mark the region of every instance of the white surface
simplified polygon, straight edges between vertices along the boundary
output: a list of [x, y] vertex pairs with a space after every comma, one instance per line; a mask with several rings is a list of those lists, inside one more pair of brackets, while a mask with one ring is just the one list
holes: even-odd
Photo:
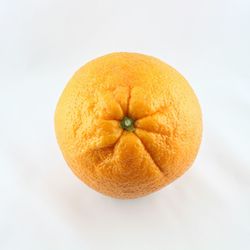
[[[229, 250], [233, 249], [242, 250], [250, 249], [250, 85], [250, 1], [201, 1], [197, 0], [185, 1], [73, 1], [21, 1], [1, 0], [0, 8], [0, 164], [0, 250], [85, 249], [92, 250], [152, 250], [174, 249], [181, 250]], [[195, 164], [183, 177], [161, 191], [141, 199], [126, 201], [117, 200], [105, 197], [91, 190], [80, 182], [71, 172], [64, 161], [55, 140], [53, 125], [53, 113], [59, 96], [66, 83], [76, 69], [89, 60], [111, 51], [136, 51], [156, 56], [169, 63], [181, 72], [189, 81], [195, 90], [200, 100], [204, 116], [204, 133], [202, 146]]]

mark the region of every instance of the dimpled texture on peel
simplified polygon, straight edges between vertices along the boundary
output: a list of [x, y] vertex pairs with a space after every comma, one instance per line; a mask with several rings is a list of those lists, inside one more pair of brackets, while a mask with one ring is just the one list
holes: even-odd
[[[180, 176], [190, 167], [196, 156], [201, 141], [202, 125], [201, 110], [197, 99], [192, 89], [183, 76], [174, 69], [160, 60], [153, 57], [135, 53], [120, 52], [109, 54], [91, 61], [79, 69], [73, 76], [64, 90], [58, 102], [55, 114], [55, 128], [57, 140], [66, 161], [76, 175], [89, 186], [99, 192], [117, 198], [137, 198], [148, 194], [160, 189]], [[119, 122], [126, 116], [134, 119], [134, 132], [123, 130]]]

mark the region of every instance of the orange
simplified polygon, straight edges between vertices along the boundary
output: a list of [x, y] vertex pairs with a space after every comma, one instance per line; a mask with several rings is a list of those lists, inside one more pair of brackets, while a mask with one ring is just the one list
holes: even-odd
[[136, 53], [112, 53], [89, 62], [75, 73], [62, 93], [55, 112], [55, 129], [58, 143], [66, 161], [76, 175], [90, 187], [104, 194], [117, 198], [135, 198], [146, 195], [163, 187], [182, 175], [189, 167], [195, 159], [201, 141], [202, 127], [201, 110], [196, 96], [188, 83], [181, 74], [168, 65], [156, 58]]

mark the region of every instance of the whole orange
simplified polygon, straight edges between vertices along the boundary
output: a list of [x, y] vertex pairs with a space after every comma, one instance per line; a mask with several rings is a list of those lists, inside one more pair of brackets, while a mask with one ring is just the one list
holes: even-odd
[[191, 87], [181, 74], [168, 65], [156, 58], [136, 53], [112, 53], [96, 59], [86, 64], [75, 73], [62, 93], [55, 112], [55, 129], [58, 142], [66, 161], [76, 175], [84, 182], [95, 190], [107, 195], [118, 198], [134, 198], [146, 195], [163, 187], [182, 175], [189, 167], [195, 159], [201, 141], [202, 127], [202, 120], [200, 107], [197, 99]]

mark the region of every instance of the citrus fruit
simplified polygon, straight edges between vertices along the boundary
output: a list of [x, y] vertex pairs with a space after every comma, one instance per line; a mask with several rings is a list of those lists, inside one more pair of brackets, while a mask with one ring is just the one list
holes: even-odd
[[106, 55], [91, 61], [79, 69], [73, 76], [64, 90], [58, 102], [55, 114], [55, 128], [57, 140], [66, 161], [74, 173], [85, 183], [92, 188], [106, 195], [118, 198], [135, 198], [146, 195], [163, 187], [182, 175], [189, 167], [195, 159], [201, 141], [202, 127], [201, 111], [197, 98], [189, 84], [180, 73], [160, 60], [143, 54], [121, 52]]

